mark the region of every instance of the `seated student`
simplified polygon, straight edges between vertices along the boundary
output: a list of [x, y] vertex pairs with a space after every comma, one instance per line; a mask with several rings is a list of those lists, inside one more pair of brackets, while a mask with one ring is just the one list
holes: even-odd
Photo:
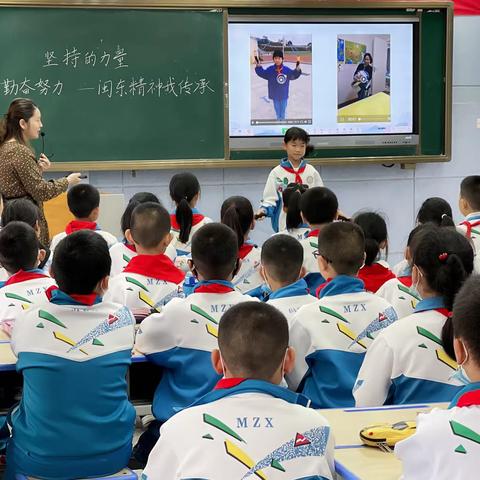
[[[113, 277], [122, 272], [129, 262], [137, 253], [134, 244], [129, 243], [125, 236], [125, 232], [130, 229], [132, 213], [136, 206], [146, 202], [155, 202], [160, 204], [158, 197], [152, 193], [148, 192], [138, 192], [130, 199], [121, 218], [121, 229], [124, 236], [123, 240], [117, 243], [110, 248], [110, 254], [112, 261], [112, 266], [110, 276]], [[165, 253], [172, 261], [175, 260], [176, 254], [176, 250], [171, 244], [166, 249]]]
[[433, 479], [454, 478], [471, 479], [478, 478], [480, 451], [478, 436], [480, 421], [480, 337], [479, 333], [480, 291], [480, 277], [475, 276], [467, 280], [455, 298], [452, 321], [455, 338], [453, 347], [459, 367], [454, 374], [463, 386], [452, 401], [448, 410], [436, 408], [427, 414], [420, 414], [417, 419], [416, 434], [395, 445], [395, 455], [402, 461], [405, 480], [416, 479]]
[[212, 362], [217, 373], [223, 377], [212, 392], [208, 393], [191, 407], [177, 414], [162, 426], [160, 438], [149, 458], [144, 474], [147, 480], [171, 480], [180, 478], [239, 479], [248, 477], [325, 480], [335, 478], [334, 461], [334, 439], [326, 419], [317, 412], [308, 408], [309, 400], [278, 385], [285, 374], [293, 368], [295, 353], [289, 345], [287, 321], [279, 311], [266, 304], [247, 302], [233, 307], [223, 315], [219, 328], [218, 348], [212, 352]]
[[54, 236], [51, 242], [52, 253], [60, 241], [68, 235], [79, 230], [91, 230], [95, 231], [105, 239], [109, 248], [117, 243], [117, 239], [111, 234], [101, 229], [96, 222], [98, 218], [99, 214], [100, 194], [97, 188], [89, 184], [78, 184], [69, 189], [67, 196], [67, 200], [68, 206], [75, 219], [67, 224], [65, 231]]
[[412, 278], [411, 274], [412, 266], [412, 251], [414, 247], [414, 243], [418, 241], [422, 233], [432, 225], [430, 224], [419, 224], [410, 232], [405, 251], [405, 257], [408, 267], [403, 270], [401, 276], [396, 277], [391, 279], [386, 282], [377, 290], [376, 294], [390, 302], [396, 311], [399, 319], [405, 317], [414, 313], [415, 308], [417, 304], [421, 299], [412, 284]]
[[297, 364], [287, 380], [290, 387], [308, 396], [317, 408], [349, 407], [354, 405], [352, 389], [364, 356], [372, 341], [378, 332], [395, 321], [398, 317], [390, 304], [383, 299], [365, 290], [363, 282], [356, 277], [365, 257], [365, 239], [359, 226], [348, 222], [336, 222], [321, 228], [318, 239], [318, 263], [321, 274], [329, 280], [321, 290], [319, 301], [302, 307], [294, 318], [291, 330], [291, 345], [297, 352]]
[[0, 230], [0, 261], [10, 277], [4, 282], [0, 282], [0, 324], [5, 332], [10, 333], [13, 323], [25, 308], [30, 308], [44, 298], [46, 290], [55, 284], [54, 280], [37, 267], [45, 255], [44, 250], [40, 249], [37, 235], [32, 227], [23, 222], [12, 221]]
[[146, 202], [136, 206], [132, 213], [130, 229], [126, 230], [125, 235], [129, 242], [135, 246], [136, 254], [121, 273], [111, 279], [106, 299], [127, 306], [137, 315], [147, 315], [160, 309], [173, 298], [183, 296], [181, 286], [186, 275], [176, 267], [170, 258], [165, 255], [165, 251], [171, 240], [170, 227], [170, 215], [159, 203], [151, 202]]
[[126, 376], [130, 363], [134, 337], [134, 318], [126, 307], [105, 301], [101, 298], [107, 288], [111, 262], [106, 241], [94, 231], [82, 230], [69, 235], [57, 245], [52, 266], [52, 274], [60, 289], [49, 289], [45, 301], [25, 311], [13, 327], [12, 348], [17, 358], [17, 371], [23, 375], [24, 389], [20, 404], [11, 414], [12, 435], [7, 448], [7, 480], [15, 479], [15, 474], [47, 479], [98, 477], [114, 474], [126, 466], [130, 458], [136, 411], [128, 399]]
[[151, 315], [142, 322], [136, 338], [136, 350], [145, 354], [150, 361], [163, 368], [163, 375], [154, 395], [152, 410], [156, 420], [150, 423], [147, 431], [142, 434], [134, 450], [134, 455], [138, 462], [144, 465], [159, 435], [159, 427], [180, 409], [184, 408], [200, 398], [211, 390], [219, 378], [210, 363], [210, 353], [217, 346], [218, 326], [221, 315], [233, 305], [252, 299], [235, 290], [231, 281], [238, 269], [238, 242], [235, 234], [230, 228], [218, 223], [209, 223], [197, 231], [192, 240], [192, 259], [190, 263], [193, 272], [199, 281], [193, 294], [184, 299], [175, 298], [164, 307], [161, 313]]
[[290, 236], [282, 234], [276, 234], [266, 241], [263, 246], [261, 254], [262, 274], [269, 289], [272, 293], [269, 294], [267, 302], [281, 311], [287, 319], [290, 327], [295, 313], [304, 305], [318, 301], [309, 291], [303, 276], [304, 271], [302, 266], [303, 262], [303, 249], [300, 243], [294, 238]]
[[453, 305], [454, 297], [464, 281], [473, 269], [473, 251], [469, 241], [453, 229], [432, 226], [420, 236], [412, 251], [412, 281], [422, 299], [415, 308], [415, 313], [400, 320], [383, 331], [374, 341], [370, 347], [358, 375], [354, 391], [354, 396], [358, 407], [392, 404], [397, 405], [424, 402], [435, 402], [450, 401], [460, 386], [452, 376], [457, 364], [446, 354], [442, 341], [442, 331], [448, 330], [445, 326]]
[[309, 186], [296, 183], [290, 183], [282, 193], [283, 205], [282, 209], [286, 216], [286, 229], [278, 233], [286, 234], [293, 237], [300, 241], [307, 237], [310, 230], [309, 226], [302, 219], [300, 207], [300, 201], [302, 194], [306, 192]]
[[465, 236], [472, 241], [475, 251], [474, 267], [475, 273], [480, 273], [480, 254], [478, 253], [480, 249], [480, 176], [475, 175], [464, 178], [462, 182], [461, 181], [459, 204], [460, 211], [465, 218], [457, 228]]
[[355, 216], [353, 221], [362, 228], [365, 238], [365, 254], [366, 252], [365, 265], [359, 270], [358, 277], [364, 282], [366, 290], [375, 293], [387, 281], [396, 277], [393, 273], [386, 262], [379, 260], [382, 250], [386, 250], [388, 255], [388, 243], [387, 228], [385, 220], [378, 214], [374, 212], [364, 212]]
[[318, 242], [317, 238], [319, 233], [324, 226], [332, 222], [337, 218], [338, 208], [338, 201], [336, 195], [332, 191], [325, 187], [315, 187], [307, 190], [302, 196], [300, 202], [301, 215], [305, 222], [308, 223], [311, 230], [305, 239], [301, 241], [304, 251], [304, 266], [306, 273], [305, 280], [311, 292], [315, 294], [319, 286], [325, 282], [325, 280], [320, 273], [317, 260], [318, 246]]
[[198, 202], [200, 197], [200, 185], [196, 176], [189, 172], [183, 172], [174, 175], [171, 179], [169, 187], [170, 195], [171, 199], [175, 202], [176, 208], [175, 213], [171, 215], [172, 235], [173, 235], [172, 246], [176, 248], [177, 256], [186, 256], [190, 255], [191, 249], [191, 242], [194, 234], [204, 225], [211, 222], [211, 219], [201, 214], [196, 208]]
[[238, 251], [238, 256], [240, 260], [240, 267], [232, 282], [236, 289], [243, 293], [258, 297], [262, 297], [261, 287], [264, 283], [260, 271], [261, 266], [260, 261], [261, 249], [248, 240], [250, 232], [255, 227], [254, 213], [252, 205], [247, 198], [240, 196], [234, 196], [225, 200], [221, 207], [221, 222], [229, 227], [236, 233], [239, 250]]

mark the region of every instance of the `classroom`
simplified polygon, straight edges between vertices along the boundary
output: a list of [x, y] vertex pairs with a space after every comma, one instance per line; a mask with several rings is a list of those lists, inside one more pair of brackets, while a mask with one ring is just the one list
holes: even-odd
[[475, 158], [480, 148], [480, 70], [471, 53], [480, 41], [480, 5], [477, 0], [202, 0], [14, 0], [0, 2], [0, 39], [5, 48], [0, 60], [0, 433], [0, 478], [7, 480], [244, 480], [416, 480], [477, 478], [480, 461], [480, 258], [480, 174]]

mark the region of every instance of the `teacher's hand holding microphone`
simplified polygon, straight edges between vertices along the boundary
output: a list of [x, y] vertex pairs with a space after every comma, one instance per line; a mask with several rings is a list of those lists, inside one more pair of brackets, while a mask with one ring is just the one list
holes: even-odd
[[81, 173], [73, 173], [61, 179], [45, 181], [42, 176], [43, 172], [51, 167], [51, 163], [43, 151], [37, 160], [34, 150], [30, 144], [31, 140], [38, 139], [41, 134], [43, 138], [41, 115], [39, 108], [29, 99], [17, 98], [10, 105], [8, 111], [0, 122], [0, 192], [5, 202], [18, 198], [27, 198], [37, 205], [40, 211], [40, 240], [43, 245], [48, 245], [50, 240], [47, 223], [44, 215], [43, 202], [51, 199], [66, 191], [71, 186], [80, 182]]

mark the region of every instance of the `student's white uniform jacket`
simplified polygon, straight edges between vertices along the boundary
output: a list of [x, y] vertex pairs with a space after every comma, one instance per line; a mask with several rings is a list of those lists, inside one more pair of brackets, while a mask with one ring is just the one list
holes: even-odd
[[260, 380], [224, 379], [219, 382], [215, 390], [205, 396], [194, 406], [179, 413], [162, 426], [160, 438], [150, 455], [144, 473], [144, 480], [202, 479], [217, 480], [232, 479], [307, 480], [325, 480], [335, 478], [334, 467], [334, 442], [331, 430], [325, 418], [316, 411], [306, 407], [309, 399], [281, 387]]
[[150, 314], [158, 311], [172, 299], [178, 297], [183, 297], [182, 284], [186, 275], [178, 269], [166, 255], [137, 255], [130, 260], [124, 271], [111, 279], [105, 299], [126, 306], [132, 310], [135, 315], [142, 313]]
[[415, 313], [396, 322], [378, 336], [370, 347], [358, 375], [354, 392], [357, 407], [376, 406], [386, 404], [409, 404], [425, 402], [441, 402], [450, 401], [459, 389], [459, 382], [450, 378], [457, 368], [457, 364], [444, 351], [441, 340], [441, 331], [449, 313], [444, 307], [443, 299], [438, 297], [421, 300], [416, 306]]
[[466, 216], [464, 221], [457, 226], [457, 230], [464, 235], [464, 236], [472, 241], [474, 248], [475, 255], [474, 262], [474, 272], [478, 274], [480, 273], [480, 212], [475, 212]]
[[239, 292], [247, 294], [253, 294], [259, 296], [254, 292], [265, 283], [260, 273], [261, 265], [261, 249], [255, 245], [248, 243], [244, 243], [239, 250], [238, 257], [241, 262], [240, 269], [233, 279], [232, 282], [234, 286]]
[[412, 285], [411, 275], [407, 277], [401, 277], [392, 279], [383, 284], [375, 294], [387, 300], [394, 308], [399, 319], [413, 314], [417, 303], [422, 299], [411, 289]]
[[180, 409], [187, 407], [211, 390], [219, 379], [211, 364], [211, 351], [218, 347], [218, 326], [221, 316], [233, 305], [254, 299], [235, 290], [230, 282], [220, 281], [210, 281], [197, 284], [194, 293], [183, 299], [174, 299], [162, 309], [161, 313], [149, 315], [141, 324], [136, 336], [136, 348], [139, 352], [144, 353], [151, 362], [163, 367], [163, 375], [154, 395], [152, 411], [156, 419], [164, 422]]
[[282, 194], [286, 187], [291, 183], [297, 183], [307, 185], [311, 188], [314, 187], [323, 186], [323, 182], [318, 171], [303, 159], [298, 169], [294, 169], [292, 165], [288, 159], [283, 159], [280, 164], [271, 171], [269, 175], [265, 186], [261, 203], [261, 207], [271, 219], [272, 227], [276, 233], [286, 228], [286, 215], [283, 211], [283, 201]]
[[12, 276], [5, 282], [0, 282], [0, 322], [7, 321], [14, 321], [23, 311], [44, 300], [46, 290], [55, 285], [55, 281], [49, 276], [39, 269], [24, 271], [21, 270]]
[[315, 303], [302, 307], [294, 318], [290, 334], [290, 345], [295, 348], [297, 355], [296, 365], [293, 371], [287, 378], [290, 387], [306, 395], [317, 408], [349, 407], [354, 405], [352, 390], [359, 370], [367, 349], [378, 332], [397, 320], [397, 316], [392, 306], [382, 298], [365, 291], [363, 282], [357, 278], [341, 275], [333, 279], [322, 289], [319, 300]]
[[[125, 241], [117, 243], [111, 247], [109, 251], [112, 263], [110, 274], [111, 278], [121, 273], [128, 264], [132, 258], [136, 256], [137, 254], [135, 246], [129, 244]], [[165, 250], [165, 255], [175, 262], [176, 254], [176, 249], [170, 243]]]
[[306, 272], [305, 279], [309, 288], [313, 295], [316, 295], [317, 290], [325, 281], [319, 270], [317, 259], [318, 253], [318, 242], [319, 228], [311, 231], [307, 234], [306, 238], [300, 241], [304, 251], [304, 255], [303, 266]]
[[395, 455], [403, 462], [403, 480], [413, 480], [452, 479], [459, 480], [479, 478], [480, 456], [480, 383], [473, 383], [462, 389], [452, 402], [448, 410], [436, 408], [428, 413], [418, 415], [417, 419], [416, 434], [395, 445]]
[[53, 258], [53, 254], [56, 247], [60, 241], [70, 234], [77, 231], [86, 229], [94, 231], [100, 235], [105, 239], [107, 243], [109, 248], [110, 248], [118, 242], [117, 238], [113, 235], [103, 230], [94, 222], [86, 222], [74, 220], [67, 224], [65, 231], [61, 232], [54, 236], [51, 242], [50, 248], [51, 252], [51, 258]]
[[270, 294], [266, 303], [275, 307], [284, 314], [291, 329], [294, 317], [298, 310], [305, 305], [311, 304], [317, 302], [317, 298], [312, 295], [310, 295], [308, 287], [304, 279], [300, 279], [295, 283], [279, 289], [271, 293]]
[[308, 235], [311, 229], [310, 228], [307, 224], [304, 224], [296, 228], [288, 229], [283, 230], [277, 233], [273, 234], [273, 236], [275, 235], [282, 234], [290, 236], [300, 241], [304, 240]]
[[199, 213], [197, 209], [192, 209], [193, 215], [192, 227], [190, 233], [188, 241], [184, 243], [179, 240], [180, 227], [176, 219], [175, 213], [171, 214], [170, 218], [171, 220], [171, 233], [173, 238], [171, 244], [176, 250], [177, 256], [186, 256], [190, 255], [191, 251], [191, 242], [194, 234], [203, 226], [208, 223], [212, 223], [211, 219]]
[[67, 295], [59, 290], [50, 289], [43, 302], [25, 311], [13, 327], [12, 348], [18, 359], [16, 366], [18, 372], [23, 374], [24, 386], [21, 402], [12, 413], [13, 434], [7, 452], [9, 467], [19, 473], [38, 478], [71, 478], [73, 474], [81, 478], [109, 475], [118, 471], [128, 463], [131, 452], [135, 418], [135, 411], [128, 399], [126, 376], [131, 360], [131, 354], [134, 341], [134, 319], [127, 307], [104, 301], [94, 295]]

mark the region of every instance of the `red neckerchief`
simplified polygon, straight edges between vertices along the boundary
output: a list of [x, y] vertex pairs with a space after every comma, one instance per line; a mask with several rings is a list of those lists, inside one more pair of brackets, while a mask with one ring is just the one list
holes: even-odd
[[42, 278], [49, 278], [47, 275], [34, 272], [29, 272], [21, 270], [18, 271], [18, 272], [13, 275], [5, 282], [4, 286], [15, 284], [23, 282], [30, 280]]
[[[68, 296], [80, 303], [88, 306], [92, 306], [96, 301], [98, 297], [97, 293], [85, 294], [77, 294], [69, 293]], [[51, 300], [52, 296], [52, 291], [60, 289], [54, 285], [47, 289], [45, 293], [48, 299]]]
[[307, 238], [312, 237], [318, 237], [320, 231], [319, 229], [315, 229], [315, 230], [310, 231], [307, 236]]
[[255, 246], [252, 244], [245, 243], [239, 248], [238, 257], [238, 258], [243, 259], [252, 251]]
[[222, 379], [218, 381], [218, 382], [214, 388], [214, 390], [227, 389], [229, 389], [237, 386], [246, 380], [248, 379], [244, 378], [222, 378]]
[[464, 221], [460, 223], [462, 224], [459, 225], [463, 225], [466, 226], [467, 231], [466, 232], [466, 236], [467, 238], [471, 238], [471, 232], [473, 228], [480, 225], [480, 220], [478, 220], [471, 222], [467, 220]]
[[134, 252], [136, 252], [136, 248], [135, 245], [130, 244], [128, 243], [124, 243], [124, 246], [128, 249]]
[[289, 173], [291, 173], [295, 175], [295, 183], [302, 184], [303, 184], [303, 179], [302, 181], [301, 174], [305, 171], [306, 165], [306, 164], [297, 169], [296, 171], [293, 167], [287, 167], [282, 165], [282, 168], [288, 172]]
[[438, 309], [433, 309], [436, 311], [443, 315], [443, 316], [448, 317], [452, 314], [451, 313], [447, 308], [436, 308]]
[[235, 291], [235, 289], [227, 285], [225, 285], [218, 283], [212, 282], [214, 283], [209, 283], [201, 285], [200, 285], [194, 289], [194, 293], [216, 293], [223, 294]]
[[138, 255], [132, 258], [123, 271], [125, 273], [136, 273], [148, 277], [166, 281], [176, 284], [184, 282], [185, 274], [175, 266], [170, 258], [163, 254], [158, 255]]
[[[202, 221], [205, 218], [204, 215], [194, 213], [193, 216], [192, 223], [192, 227], [196, 225]], [[175, 214], [171, 214], [171, 225], [172, 229], [176, 230], [180, 230], [180, 226], [177, 221], [176, 218]]]
[[369, 266], [365, 265], [358, 273], [358, 277], [364, 282], [366, 290], [374, 293], [377, 292], [380, 287], [389, 280], [396, 277], [394, 273], [390, 270], [379, 263], [375, 263]]
[[96, 222], [81, 221], [77, 220], [73, 220], [66, 225], [65, 232], [68, 235], [74, 232], [81, 230], [91, 230], [95, 231], [97, 229], [97, 225]]
[[332, 279], [333, 278], [328, 278], [327, 280], [318, 287], [315, 293], [316, 297], [319, 298], [321, 292]]
[[411, 287], [413, 282], [412, 281], [412, 277], [410, 276], [401, 276], [403, 277], [398, 277], [398, 280], [405, 286], [409, 288]]
[[461, 407], [475, 406], [479, 406], [480, 404], [480, 390], [473, 390], [468, 392], [467, 392], [461, 396], [460, 397], [457, 402], [456, 406]]

